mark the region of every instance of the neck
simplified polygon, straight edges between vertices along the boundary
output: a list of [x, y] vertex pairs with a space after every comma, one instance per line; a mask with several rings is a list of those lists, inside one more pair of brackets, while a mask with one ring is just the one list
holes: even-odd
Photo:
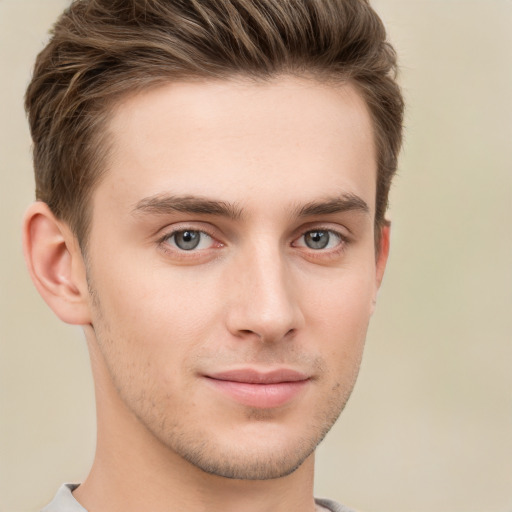
[[96, 389], [98, 435], [95, 459], [89, 475], [83, 484], [74, 491], [75, 498], [90, 512], [110, 512], [116, 510], [127, 512], [146, 510], [154, 512], [170, 512], [186, 510], [190, 512], [282, 512], [293, 510], [300, 512], [314, 512], [313, 489], [314, 455], [310, 456], [301, 466], [288, 476], [266, 480], [237, 480], [209, 474], [191, 464], [162, 443], [128, 410], [115, 389], [102, 362], [91, 352]]

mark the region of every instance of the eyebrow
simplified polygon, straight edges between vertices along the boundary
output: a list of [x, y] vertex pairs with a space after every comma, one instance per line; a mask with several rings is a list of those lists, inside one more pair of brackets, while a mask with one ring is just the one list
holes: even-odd
[[178, 212], [183, 213], [222, 216], [234, 220], [240, 219], [242, 215], [242, 210], [238, 205], [197, 196], [155, 195], [141, 200], [136, 204], [132, 211], [133, 214], [154, 214], [163, 215]]
[[298, 207], [295, 212], [298, 217], [302, 217], [340, 213], [351, 211], [358, 211], [369, 215], [370, 209], [367, 203], [360, 197], [354, 194], [347, 193], [340, 196], [320, 201], [314, 201]]
[[[143, 214], [164, 215], [178, 212], [181, 213], [211, 215], [225, 217], [235, 221], [243, 217], [243, 210], [238, 204], [197, 196], [154, 195], [140, 200], [131, 211], [133, 215]], [[349, 211], [357, 211], [367, 214], [371, 213], [366, 201], [354, 194], [347, 193], [340, 196], [319, 201], [313, 201], [297, 207], [292, 211], [295, 217], [305, 217], [341, 213]]]

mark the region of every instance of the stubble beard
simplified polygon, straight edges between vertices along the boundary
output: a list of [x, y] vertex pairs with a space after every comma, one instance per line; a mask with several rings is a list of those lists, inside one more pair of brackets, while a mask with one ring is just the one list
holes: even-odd
[[[93, 306], [97, 313], [94, 331], [96, 345], [99, 349], [112, 382], [125, 407], [132, 413], [151, 436], [159, 441], [163, 449], [177, 455], [195, 467], [208, 474], [230, 479], [245, 480], [267, 480], [285, 477], [297, 470], [314, 451], [332, 427], [343, 410], [351, 394], [359, 369], [359, 363], [353, 368], [349, 380], [342, 383], [337, 382], [331, 389], [321, 412], [310, 418], [308, 431], [304, 433], [286, 446], [273, 447], [267, 450], [253, 444], [252, 439], [248, 439], [236, 446], [231, 443], [219, 443], [213, 436], [209, 435], [208, 425], [192, 428], [188, 423], [170, 415], [172, 408], [169, 395], [161, 395], [158, 390], [152, 389], [150, 378], [145, 381], [145, 386], [138, 387], [130, 384], [134, 382], [140, 383], [141, 379], [137, 373], [142, 373], [142, 367], [133, 368], [133, 365], [118, 363], [123, 361], [122, 351], [110, 336], [110, 329], [101, 308], [98, 294], [89, 283]], [[263, 425], [274, 417], [274, 411], [248, 408], [246, 412], [246, 420]]]
[[[192, 465], [209, 474], [230, 479], [249, 480], [267, 480], [285, 477], [296, 471], [314, 451], [335, 423], [346, 404], [349, 395], [339, 400], [332, 399], [324, 415], [317, 419], [312, 426], [309, 433], [304, 434], [290, 446], [279, 449], [273, 449], [266, 452], [259, 447], [250, 450], [246, 447], [251, 445], [251, 439], [247, 439], [247, 445], [236, 446], [220, 446], [209, 440], [205, 433], [195, 432], [180, 435], [180, 428], [156, 431], [145, 421], [145, 426], [169, 449], [176, 453]], [[264, 423], [270, 420], [274, 413], [259, 409], [249, 409], [246, 414], [247, 420]]]
[[[140, 423], [172, 456], [177, 455], [195, 467], [208, 474], [230, 479], [247, 480], [264, 480], [275, 479], [287, 476], [296, 471], [313, 452], [332, 427], [345, 406], [350, 394], [340, 397], [338, 389], [333, 389], [328, 405], [309, 425], [309, 429], [296, 439], [278, 446], [270, 439], [268, 448], [254, 443], [252, 438], [238, 438], [237, 444], [225, 442], [226, 435], [220, 442], [210, 431], [207, 424], [198, 428], [171, 416], [172, 406], [163, 399], [159, 400], [155, 393], [149, 400], [147, 394], [136, 396], [126, 392], [120, 384], [116, 375], [111, 373], [119, 395], [127, 408], [135, 415]], [[246, 410], [246, 419], [250, 422], [261, 425], [263, 429], [272, 421], [275, 413], [255, 408]], [[215, 417], [210, 423], [215, 424]]]

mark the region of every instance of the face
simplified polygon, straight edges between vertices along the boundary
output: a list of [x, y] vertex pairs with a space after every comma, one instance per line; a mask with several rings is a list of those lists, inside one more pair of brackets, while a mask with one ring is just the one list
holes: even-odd
[[375, 258], [374, 221], [376, 166], [370, 118], [361, 97], [349, 86], [332, 87], [311, 81], [283, 77], [270, 82], [229, 81], [171, 84], [127, 98], [115, 111], [109, 129], [113, 143], [109, 169], [95, 191], [87, 261], [92, 328], [87, 331], [89, 344], [96, 353], [96, 377], [102, 389], [112, 388], [118, 407], [137, 417], [145, 432], [175, 455], [208, 473], [243, 479], [265, 479], [288, 475], [306, 460], [335, 421], [349, 397], [357, 375], [368, 325], [386, 257]]

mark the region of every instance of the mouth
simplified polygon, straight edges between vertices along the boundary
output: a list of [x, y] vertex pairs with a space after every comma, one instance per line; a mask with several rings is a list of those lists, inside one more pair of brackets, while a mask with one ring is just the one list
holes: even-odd
[[204, 375], [207, 382], [216, 390], [228, 398], [246, 406], [263, 409], [276, 408], [291, 402], [302, 393], [311, 381], [309, 376], [295, 370], [283, 368], [274, 369], [269, 371], [262, 371], [251, 368], [245, 368], [225, 371]]

